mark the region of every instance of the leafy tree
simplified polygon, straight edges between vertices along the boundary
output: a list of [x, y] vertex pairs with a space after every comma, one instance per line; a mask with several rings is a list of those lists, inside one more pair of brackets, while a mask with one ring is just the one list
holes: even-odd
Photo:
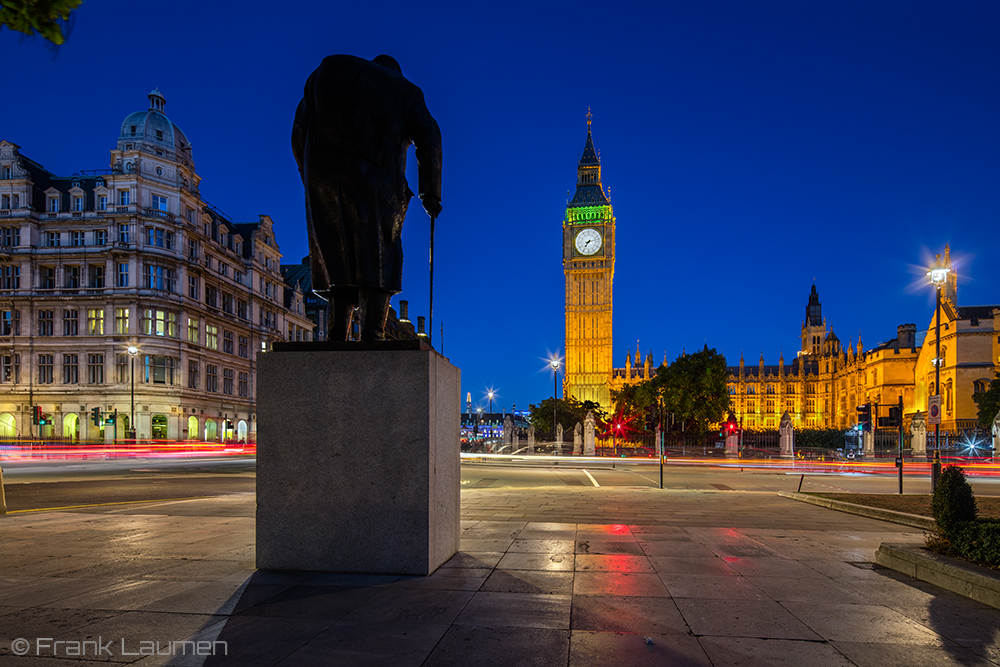
[[674, 414], [676, 423], [685, 425], [685, 429], [705, 430], [709, 425], [723, 420], [730, 407], [730, 399], [726, 383], [727, 373], [725, 358], [706, 344], [700, 352], [687, 355], [682, 353], [670, 366], [661, 366], [657, 371], [657, 379], [661, 384], [665, 411]]
[[978, 417], [979, 425], [984, 428], [990, 428], [996, 416], [1000, 410], [1000, 373], [997, 373], [995, 378], [991, 383], [987, 391], [978, 393], [973, 395], [973, 399], [978, 407]]
[[682, 354], [669, 366], [662, 365], [657, 369], [655, 378], [633, 385], [625, 385], [621, 390], [612, 392], [617, 417], [631, 420], [633, 429], [639, 430], [655, 428], [657, 411], [662, 400], [664, 413], [673, 413], [675, 426], [687, 430], [703, 431], [709, 425], [723, 420], [731, 404], [726, 384], [727, 372], [724, 357], [706, 345], [702, 350], [693, 354]]
[[565, 433], [572, 433], [577, 423], [583, 424], [588, 411], [592, 411], [598, 424], [606, 418], [606, 414], [595, 401], [580, 401], [571, 397], [560, 399], [547, 398], [537, 405], [529, 405], [530, 414], [529, 421], [535, 429], [536, 435], [539, 439], [554, 438], [553, 425], [553, 409], [555, 408], [557, 422], [562, 425]]
[[656, 377], [636, 384], [625, 384], [621, 390], [611, 390], [611, 397], [614, 408], [616, 419], [630, 422], [632, 430], [644, 431], [655, 428], [657, 411], [659, 404], [661, 387]]
[[56, 46], [63, 44], [69, 31], [71, 12], [82, 4], [82, 0], [1, 0], [0, 5], [0, 25], [30, 36], [38, 34]]

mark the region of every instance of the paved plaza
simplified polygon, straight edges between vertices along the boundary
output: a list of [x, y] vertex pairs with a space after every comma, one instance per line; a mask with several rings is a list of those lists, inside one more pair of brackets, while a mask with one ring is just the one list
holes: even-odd
[[523, 490], [472, 489], [463, 491], [462, 551], [430, 577], [259, 572], [254, 569], [254, 494], [237, 494], [206, 499], [19, 513], [0, 518], [0, 665], [86, 665], [116, 662], [143, 665], [285, 665], [488, 666], [681, 665], [895, 666], [1000, 664], [1000, 611], [871, 564], [879, 543], [921, 544], [924, 535], [918, 530], [799, 503], [770, 493], [566, 487]]

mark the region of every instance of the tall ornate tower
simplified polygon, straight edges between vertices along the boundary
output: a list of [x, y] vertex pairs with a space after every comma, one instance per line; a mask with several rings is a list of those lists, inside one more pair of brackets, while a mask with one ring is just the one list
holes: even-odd
[[563, 223], [563, 261], [565, 277], [565, 337], [566, 367], [564, 379], [564, 394], [582, 401], [589, 400], [597, 402], [606, 410], [612, 410], [609, 383], [613, 371], [612, 348], [613, 279], [614, 275], [615, 221], [611, 204], [603, 189], [599, 157], [594, 148], [591, 131], [592, 116], [588, 110], [586, 144], [578, 166], [578, 177], [575, 195], [568, 205]]
[[822, 310], [816, 286], [813, 284], [806, 309], [806, 316], [801, 329], [801, 340], [802, 344], [800, 354], [811, 355], [819, 355], [822, 350], [822, 345], [825, 340], [827, 331], [825, 319], [822, 315]]

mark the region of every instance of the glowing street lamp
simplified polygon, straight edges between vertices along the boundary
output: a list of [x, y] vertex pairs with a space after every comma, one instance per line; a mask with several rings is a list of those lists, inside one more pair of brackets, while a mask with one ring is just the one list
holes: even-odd
[[[950, 269], [943, 266], [939, 255], [937, 254], [935, 264], [927, 274], [931, 283], [936, 287], [936, 306], [935, 329], [936, 348], [934, 361], [935, 371], [935, 394], [940, 396], [940, 381], [941, 351], [940, 346], [941, 288], [946, 282]], [[940, 452], [940, 419], [935, 425], [935, 453], [932, 468], [932, 491], [936, 486], [941, 469]]]
[[134, 371], [135, 359], [138, 352], [138, 349], [134, 344], [127, 347], [127, 351], [131, 359], [131, 399], [130, 422], [130, 437], [134, 440], [136, 436], [135, 421], [135, 395], [134, 397], [135, 384]]
[[493, 438], [492, 415], [492, 402], [495, 395], [494, 391], [491, 388], [487, 393], [487, 397], [489, 401], [489, 407], [487, 421], [487, 428], [491, 443]]
[[553, 370], [554, 374], [554, 391], [553, 414], [553, 440], [555, 441], [557, 430], [557, 411], [558, 389], [558, 371], [561, 365], [560, 358], [555, 357], [550, 360], [550, 366]]

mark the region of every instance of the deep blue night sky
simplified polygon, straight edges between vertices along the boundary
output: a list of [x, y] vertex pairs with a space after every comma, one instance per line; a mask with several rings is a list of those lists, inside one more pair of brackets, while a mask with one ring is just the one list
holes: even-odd
[[[653, 351], [657, 363], [707, 344], [724, 352], [731, 363], [794, 357], [809, 290], [815, 280], [828, 322], [845, 344], [861, 335], [866, 348], [893, 336], [900, 322], [927, 328], [932, 312], [932, 290], [915, 287], [932, 255], [951, 243], [962, 305], [1000, 304], [1000, 4], [993, 2], [771, 2], [597, 3], [352, 3], [175, 2], [168, 4], [89, 0], [78, 10], [69, 43], [54, 54], [41, 39], [25, 40], [5, 29], [0, 35], [6, 94], [0, 110], [0, 135], [55, 173], [107, 167], [123, 117], [147, 106], [146, 93], [157, 86], [167, 99], [166, 113], [191, 139], [204, 198], [240, 222], [271, 214], [286, 262], [297, 263], [306, 252], [302, 188], [289, 145], [291, 121], [307, 76], [327, 53], [396, 56], [408, 78], [420, 85], [445, 137], [444, 210], [436, 228], [435, 325], [445, 324], [444, 352], [462, 371], [462, 392], [483, 406], [486, 387], [497, 389], [497, 406], [523, 408], [552, 394], [552, 376], [543, 359], [563, 346], [561, 221], [586, 136], [587, 107], [617, 219], [617, 267], [615, 285], [615, 364], [623, 365], [627, 348]], [[415, 199], [406, 222], [404, 292], [413, 316], [427, 311], [428, 220]]]

